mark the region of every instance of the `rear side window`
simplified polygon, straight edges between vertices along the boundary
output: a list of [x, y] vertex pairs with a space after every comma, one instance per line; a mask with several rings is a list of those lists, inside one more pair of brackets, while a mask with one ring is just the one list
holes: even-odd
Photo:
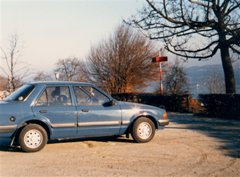
[[24, 101], [31, 93], [35, 87], [35, 86], [30, 84], [26, 84], [19, 88], [3, 100], [8, 101]]
[[38, 100], [36, 106], [68, 106], [72, 105], [72, 102], [70, 94], [69, 87], [65, 86], [49, 86], [51, 87], [47, 87]]

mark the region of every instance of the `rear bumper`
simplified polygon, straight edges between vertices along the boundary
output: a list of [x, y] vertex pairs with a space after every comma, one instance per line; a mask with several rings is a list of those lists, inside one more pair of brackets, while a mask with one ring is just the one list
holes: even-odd
[[11, 145], [13, 134], [14, 136], [14, 131], [16, 126], [0, 126], [0, 146], [7, 146]]
[[0, 146], [10, 146], [11, 144], [12, 139], [9, 137], [0, 137]]
[[160, 126], [164, 126], [169, 124], [169, 120], [158, 120]]

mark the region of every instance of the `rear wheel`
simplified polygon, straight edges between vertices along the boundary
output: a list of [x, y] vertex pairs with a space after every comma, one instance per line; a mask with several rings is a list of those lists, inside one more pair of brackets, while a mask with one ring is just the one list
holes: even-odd
[[133, 138], [136, 142], [141, 143], [149, 142], [154, 137], [155, 133], [155, 126], [153, 122], [149, 119], [145, 117], [141, 117], [135, 121], [133, 125], [131, 134]]
[[23, 151], [28, 152], [35, 152], [41, 150], [46, 144], [48, 139], [47, 134], [44, 128], [39, 125], [35, 124], [30, 124], [26, 126], [25, 126], [20, 133], [19, 136], [18, 141], [19, 139], [19, 144], [21, 147]]

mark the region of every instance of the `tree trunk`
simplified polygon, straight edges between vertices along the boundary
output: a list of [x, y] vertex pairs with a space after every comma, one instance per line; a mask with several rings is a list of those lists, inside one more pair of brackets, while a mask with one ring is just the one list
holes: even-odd
[[230, 93], [231, 94], [236, 93], [236, 89], [235, 82], [234, 72], [233, 68], [232, 63], [229, 52], [229, 48], [225, 45], [221, 45], [220, 49], [221, 53], [221, 57], [223, 69], [224, 70], [225, 82], [226, 93]]

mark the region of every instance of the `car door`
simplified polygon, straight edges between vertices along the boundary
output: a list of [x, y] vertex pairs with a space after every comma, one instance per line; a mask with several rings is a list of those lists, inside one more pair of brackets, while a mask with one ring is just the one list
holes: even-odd
[[120, 106], [116, 104], [117, 105], [110, 104], [110, 99], [104, 94], [95, 88], [90, 86], [75, 86], [74, 91], [76, 99], [78, 115], [78, 134], [83, 137], [89, 137], [117, 135], [119, 134], [121, 123], [121, 111]]
[[73, 137], [77, 136], [77, 115], [76, 108], [73, 104], [73, 102], [70, 94], [70, 90], [68, 86], [48, 86], [41, 95], [34, 106], [33, 105], [33, 110], [36, 116], [37, 117], [41, 117], [47, 120], [50, 124], [52, 129], [52, 133], [51, 137], [54, 138], [62, 138]]

